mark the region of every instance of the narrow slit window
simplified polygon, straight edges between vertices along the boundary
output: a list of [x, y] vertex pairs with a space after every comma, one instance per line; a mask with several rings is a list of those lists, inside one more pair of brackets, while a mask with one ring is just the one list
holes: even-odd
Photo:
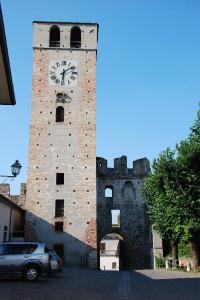
[[56, 184], [59, 185], [63, 185], [64, 183], [64, 173], [56, 173]]
[[64, 122], [64, 108], [62, 106], [58, 106], [56, 109], [56, 122]]
[[64, 217], [64, 201], [63, 199], [59, 199], [55, 201], [55, 217]]

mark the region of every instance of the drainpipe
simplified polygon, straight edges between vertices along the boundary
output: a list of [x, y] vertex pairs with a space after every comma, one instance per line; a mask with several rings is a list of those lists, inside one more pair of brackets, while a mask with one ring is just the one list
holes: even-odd
[[10, 215], [9, 228], [9, 241], [11, 241], [11, 230], [12, 220], [12, 216], [13, 208], [11, 208]]

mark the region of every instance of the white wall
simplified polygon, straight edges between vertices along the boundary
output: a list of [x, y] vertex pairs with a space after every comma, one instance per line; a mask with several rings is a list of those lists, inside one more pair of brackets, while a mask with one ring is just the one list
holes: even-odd
[[8, 228], [7, 241], [9, 237], [9, 235], [8, 237], [9, 231], [10, 217], [10, 213], [11, 209], [5, 205], [1, 203], [0, 204], [0, 242], [3, 242], [4, 228], [4, 226], [7, 226]]
[[[109, 256], [101, 256], [100, 261], [100, 269], [103, 270], [114, 270], [112, 271], [117, 270], [118, 272], [119, 268], [119, 257]], [[115, 262], [116, 264], [116, 269], [112, 269], [112, 263]]]
[[[102, 255], [100, 255], [100, 269], [102, 270], [119, 270], [119, 257], [117, 257], [115, 256], [118, 249], [119, 241], [120, 240], [104, 240], [104, 238], [101, 242], [101, 243], [105, 243], [105, 253], [103, 251]], [[112, 267], [112, 263], [116, 262], [116, 268], [114, 269]], [[105, 254], [103, 255], [103, 252]]]

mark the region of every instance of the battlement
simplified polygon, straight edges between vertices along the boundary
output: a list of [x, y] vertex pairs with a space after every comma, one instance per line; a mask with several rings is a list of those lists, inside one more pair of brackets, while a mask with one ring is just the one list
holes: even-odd
[[107, 165], [107, 160], [101, 157], [97, 157], [96, 159], [96, 163], [97, 177], [105, 177], [126, 178], [131, 178], [144, 177], [148, 175], [150, 171], [150, 163], [148, 159], [147, 158], [143, 158], [139, 159], [133, 161], [133, 167], [128, 169], [127, 164], [127, 158], [126, 156], [122, 156], [119, 158], [115, 158], [114, 161], [114, 168], [108, 168]]
[[10, 192], [10, 184], [4, 183], [5, 184], [0, 184], [0, 194], [6, 197], [12, 201], [12, 202], [21, 207], [25, 204], [26, 196], [26, 183], [21, 183], [20, 190], [20, 194], [18, 195], [11, 195]]

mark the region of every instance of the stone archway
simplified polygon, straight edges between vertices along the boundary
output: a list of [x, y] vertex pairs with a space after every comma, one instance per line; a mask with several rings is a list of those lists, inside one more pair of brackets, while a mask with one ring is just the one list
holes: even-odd
[[126, 262], [125, 255], [125, 243], [124, 238], [120, 235], [116, 233], [109, 233], [102, 238], [100, 242], [100, 269], [103, 270], [107, 270], [111, 271], [111, 270], [115, 271], [126, 268], [125, 267], [125, 260]]

